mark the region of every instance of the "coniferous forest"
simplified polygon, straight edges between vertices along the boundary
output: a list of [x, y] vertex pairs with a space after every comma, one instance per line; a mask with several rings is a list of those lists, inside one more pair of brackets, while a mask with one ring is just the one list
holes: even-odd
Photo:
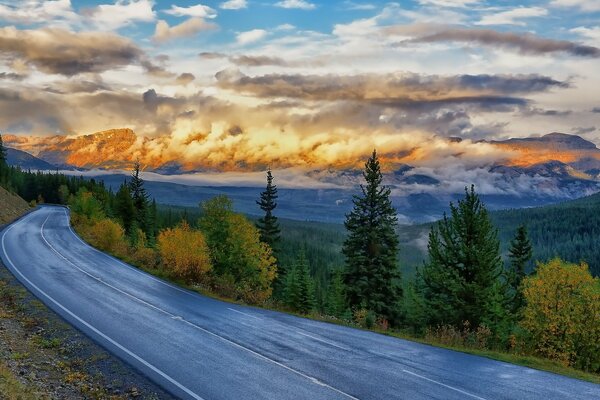
[[[438, 223], [416, 226], [399, 226], [390, 198], [390, 190], [382, 184], [382, 175], [376, 151], [366, 162], [360, 194], [353, 198], [354, 209], [347, 215], [345, 226], [278, 220], [276, 175], [267, 170], [265, 189], [257, 201], [258, 220], [235, 212], [231, 200], [221, 195], [200, 204], [197, 210], [159, 205], [146, 193], [139, 163], [135, 163], [130, 178], [115, 191], [96, 180], [59, 174], [24, 171], [7, 165], [0, 136], [0, 184], [34, 205], [45, 203], [65, 204], [71, 208], [71, 221], [78, 233], [89, 243], [150, 272], [208, 294], [367, 328], [399, 331], [437, 344], [538, 356], [590, 372], [600, 372], [600, 265], [600, 248], [596, 239], [600, 233], [600, 194], [558, 205], [535, 209], [488, 212], [474, 186], [465, 188], [464, 198], [449, 206], [449, 211]], [[428, 233], [427, 249], [405, 243], [424, 233]]]

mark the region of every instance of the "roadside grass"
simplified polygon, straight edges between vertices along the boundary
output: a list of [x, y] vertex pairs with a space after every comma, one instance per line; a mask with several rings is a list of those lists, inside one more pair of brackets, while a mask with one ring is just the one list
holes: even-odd
[[[308, 315], [297, 313], [283, 307], [278, 303], [270, 301], [262, 305], [249, 305], [241, 301], [225, 297], [215, 293], [208, 288], [198, 285], [190, 285], [181, 280], [176, 278], [159, 268], [149, 268], [128, 257], [123, 257], [109, 252], [110, 255], [142, 271], [180, 287], [204, 296], [229, 303], [281, 312], [303, 318], [354, 328], [432, 346], [483, 357], [512, 364], [557, 374], [593, 383], [600, 384], [600, 374], [590, 373], [560, 364], [559, 362], [538, 357], [532, 355], [512, 353], [493, 350], [485, 350], [461, 346], [453, 346], [416, 336], [405, 332], [392, 329], [384, 330], [376, 328], [367, 328], [351, 322], [314, 312]], [[90, 242], [80, 235], [85, 242], [94, 247]], [[73, 226], [76, 232], [78, 227]]]
[[20, 383], [10, 369], [0, 361], [0, 398], [10, 400], [38, 400], [42, 398], [39, 394], [32, 390], [27, 388]]

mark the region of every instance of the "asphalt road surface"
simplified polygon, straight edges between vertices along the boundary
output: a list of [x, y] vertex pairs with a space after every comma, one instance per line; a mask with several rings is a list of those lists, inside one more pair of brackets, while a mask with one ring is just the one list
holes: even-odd
[[600, 386], [553, 374], [350, 328], [309, 320], [271, 311], [221, 302], [184, 290], [144, 273], [86, 245], [69, 227], [68, 209], [48, 206], [41, 208], [6, 228], [1, 234], [1, 257], [12, 273], [42, 301], [79, 329], [177, 396], [186, 399], [226, 400], [251, 399], [362, 399], [480, 399], [600, 399]]

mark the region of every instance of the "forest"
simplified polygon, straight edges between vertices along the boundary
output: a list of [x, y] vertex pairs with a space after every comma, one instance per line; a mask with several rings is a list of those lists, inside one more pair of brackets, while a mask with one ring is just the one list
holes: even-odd
[[[233, 211], [232, 201], [222, 195], [203, 202], [195, 209], [158, 205], [147, 195], [138, 162], [129, 178], [115, 191], [96, 180], [59, 174], [24, 171], [6, 164], [0, 136], [0, 184], [34, 205], [44, 203], [67, 204], [71, 210], [71, 223], [87, 242], [147, 271], [209, 295], [371, 329], [400, 332], [435, 343], [542, 357], [586, 371], [600, 373], [600, 283], [598, 279], [598, 250], [593, 240], [598, 232], [598, 195], [555, 206], [536, 209], [488, 212], [473, 186], [466, 188], [462, 199], [449, 206], [449, 212], [438, 223], [409, 227], [399, 225], [390, 198], [390, 189], [384, 186], [376, 151], [366, 162], [361, 193], [353, 198], [354, 209], [348, 214], [344, 226], [277, 219], [277, 187], [271, 170], [267, 171], [265, 189], [255, 203], [262, 217], [253, 219]], [[426, 247], [414, 239], [425, 237]]]

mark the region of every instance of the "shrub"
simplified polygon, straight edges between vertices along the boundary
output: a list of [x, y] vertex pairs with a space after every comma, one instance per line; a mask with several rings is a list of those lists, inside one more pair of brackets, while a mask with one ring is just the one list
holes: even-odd
[[526, 303], [521, 324], [528, 334], [530, 348], [537, 354], [560, 362], [566, 365], [594, 372], [600, 372], [600, 280], [591, 276], [587, 264], [569, 264], [557, 258], [545, 264], [538, 264], [535, 274], [523, 280], [523, 291]]
[[205, 278], [207, 272], [211, 270], [212, 266], [209, 254], [209, 250], [203, 234], [198, 231], [192, 230], [186, 222], [184, 222], [177, 227], [171, 229], [167, 229], [161, 232], [158, 237], [158, 246], [163, 265], [167, 271], [175, 276], [183, 279], [188, 282], [202, 282]]

